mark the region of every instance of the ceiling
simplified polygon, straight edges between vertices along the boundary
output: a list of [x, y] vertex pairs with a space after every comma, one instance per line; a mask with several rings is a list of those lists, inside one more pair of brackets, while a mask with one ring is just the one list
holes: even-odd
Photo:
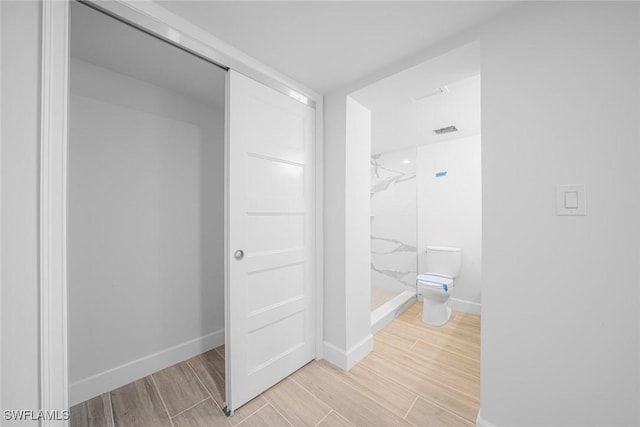
[[201, 59], [178, 48], [118, 21], [77, 2], [71, 2], [71, 27], [70, 36], [72, 56], [121, 74], [165, 88], [197, 100], [212, 108], [224, 108], [225, 98], [225, 71]]
[[[206, 22], [212, 33], [276, 69], [322, 93], [351, 83], [413, 50], [419, 50], [417, 39], [429, 45], [457, 29], [504, 10], [505, 6], [487, 2], [456, 2], [444, 4], [437, 2], [287, 2], [194, 2], [188, 0], [162, 3], [196, 23]], [[350, 95], [372, 111], [372, 152], [377, 153], [480, 133], [480, 55], [477, 43], [463, 47], [379, 81]], [[73, 56], [122, 74], [157, 85], [196, 99], [212, 107], [224, 107], [224, 71], [209, 63], [79, 3], [71, 2], [71, 51]], [[446, 84], [451, 92], [417, 101], [412, 99], [434, 91]], [[459, 128], [459, 132], [437, 136], [431, 130], [453, 124]], [[452, 23], [448, 28], [440, 24], [447, 19]], [[430, 25], [434, 20], [433, 15], [438, 15], [438, 25]]]
[[[399, 105], [395, 108], [372, 112], [371, 147], [372, 153], [379, 153], [470, 136], [481, 134], [480, 91], [480, 76], [478, 75], [464, 80], [448, 84], [449, 93], [433, 96], [417, 102], [412, 101]], [[432, 131], [452, 125], [456, 126], [457, 132], [439, 135]]]
[[[473, 43], [403, 71], [373, 84], [351, 94], [352, 97], [370, 110], [372, 119], [371, 140], [371, 149], [374, 154], [479, 134], [481, 130], [480, 93], [480, 51], [478, 43]], [[455, 124], [459, 131], [453, 133], [438, 135], [432, 130], [447, 127]], [[442, 94], [438, 89], [446, 86], [448, 92]]]
[[419, 52], [427, 47], [483, 22], [513, 7], [516, 2], [504, 1], [234, 1], [170, 1], [158, 0], [160, 4], [231, 45], [295, 80], [322, 94], [327, 94]]

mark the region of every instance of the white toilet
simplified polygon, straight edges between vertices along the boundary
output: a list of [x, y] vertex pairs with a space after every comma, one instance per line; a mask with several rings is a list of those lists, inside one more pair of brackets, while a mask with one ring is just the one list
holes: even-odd
[[461, 267], [461, 248], [439, 246], [427, 246], [426, 262], [427, 272], [418, 275], [416, 280], [417, 288], [417, 293], [423, 297], [423, 304], [422, 321], [427, 324], [434, 326], [440, 326], [447, 323], [451, 315], [451, 310], [449, 307], [449, 300], [454, 283], [455, 277], [459, 274]]

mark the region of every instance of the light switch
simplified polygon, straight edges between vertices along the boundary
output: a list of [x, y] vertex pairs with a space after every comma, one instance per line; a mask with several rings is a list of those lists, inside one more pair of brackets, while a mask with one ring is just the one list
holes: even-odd
[[556, 215], [570, 216], [574, 215], [581, 216], [586, 215], [586, 192], [585, 185], [557, 185], [556, 190]]
[[564, 193], [564, 202], [565, 208], [570, 209], [577, 209], [578, 207], [578, 192], [576, 191], [568, 191]]

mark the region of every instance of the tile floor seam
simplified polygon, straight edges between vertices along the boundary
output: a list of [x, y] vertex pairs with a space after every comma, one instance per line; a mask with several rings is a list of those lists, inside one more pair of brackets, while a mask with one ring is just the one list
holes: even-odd
[[330, 409], [330, 411], [313, 426], [316, 427], [322, 423], [333, 411], [334, 413], [333, 409]]
[[[355, 426], [353, 423], [339, 412], [334, 409], [328, 402], [326, 402], [310, 390], [305, 387], [304, 385], [291, 376], [291, 379], [299, 385], [303, 389], [309, 393], [314, 397], [325, 405], [330, 408], [330, 413], [333, 412], [342, 419], [346, 421], [349, 425]], [[345, 385], [358, 393], [362, 394], [357, 390], [345, 383], [344, 381], [340, 380]], [[320, 365], [317, 361], [313, 361], [310, 363], [317, 363]], [[373, 401], [377, 404], [379, 402]], [[366, 394], [365, 397], [369, 397]]]
[[[452, 413], [452, 411], [446, 408], [441, 404], [433, 400], [429, 397], [397, 381], [393, 378], [382, 373], [374, 371], [374, 370], [366, 366], [362, 366], [370, 371], [375, 373], [380, 376], [392, 382], [401, 386], [412, 393], [416, 394], [417, 398], [421, 398], [429, 403], [433, 404], [439, 408], [447, 411]], [[469, 396], [456, 388], [449, 386], [444, 385], [439, 382], [432, 379], [432, 383], [437, 386], [445, 388], [456, 393], [460, 393], [465, 397], [469, 397]], [[406, 368], [416, 374], [418, 373], [410, 368]], [[386, 362], [390, 362], [389, 360], [383, 358]], [[466, 418], [462, 417], [461, 418], [466, 420]]]
[[[417, 340], [422, 343], [431, 346], [436, 349], [441, 350], [445, 352], [452, 353], [461, 358], [465, 359], [465, 363], [468, 359], [469, 362], [476, 362], [476, 360], [472, 357], [466, 355], [462, 353], [453, 351], [439, 346], [430, 344], [425, 342], [421, 340]], [[417, 350], [411, 350], [415, 353], [420, 354]], [[418, 344], [417, 342], [416, 345]]]
[[[418, 396], [418, 397], [412, 406], [411, 410], [415, 404], [416, 403], [418, 398], [420, 398], [425, 401], [432, 404], [432, 405], [437, 407], [447, 413], [466, 422], [470, 422], [474, 424], [475, 420], [469, 420], [466, 418], [449, 409], [442, 406], [430, 399], [422, 396]], [[409, 410], [405, 416], [406, 418], [410, 412]], [[406, 420], [409, 422], [415, 425], [415, 423], [410, 422], [412, 421]]]
[[[435, 329], [438, 327], [430, 327], [427, 324], [419, 325], [415, 322], [422, 322], [421, 320], [411, 321], [411, 319], [404, 319], [401, 317], [396, 317], [399, 323], [404, 327], [408, 326], [410, 331], [420, 330], [423, 333], [429, 335], [435, 335], [459, 341], [467, 342], [468, 339], [474, 339], [469, 344], [479, 345], [479, 341], [475, 341], [476, 334], [466, 330], [459, 331], [459, 334], [454, 334], [454, 330], [448, 331], [440, 329]], [[402, 327], [394, 324], [390, 330], [396, 330]]]
[[[305, 387], [300, 382], [296, 381], [292, 374], [287, 377], [288, 380], [290, 380], [296, 384], [306, 392], [313, 398], [329, 409], [329, 412], [334, 411], [332, 407], [326, 402], [321, 399]], [[304, 366], [298, 369], [299, 370], [304, 369], [305, 365]], [[316, 363], [315, 359], [314, 361], [310, 362], [311, 363]], [[296, 372], [298, 371], [294, 371], [294, 373]], [[326, 416], [329, 414], [325, 415]]]
[[463, 416], [457, 414], [450, 409], [447, 408], [438, 402], [435, 401], [430, 398], [425, 396], [419, 395], [418, 397], [446, 412], [453, 414], [464, 420], [475, 422], [475, 420], [472, 421], [467, 419]]
[[291, 427], [295, 427], [289, 419], [289, 418], [285, 416], [282, 412], [278, 410], [278, 408], [269, 401], [263, 393], [262, 396], [264, 398], [268, 405], [272, 407], [279, 415], [283, 417], [283, 418]]
[[[469, 340], [468, 337], [465, 338], [457, 336], [453, 336], [444, 332], [432, 329], [425, 329], [421, 326], [405, 320], [399, 319], [397, 323], [404, 323], [401, 326], [393, 325], [393, 328], [387, 330], [383, 328], [386, 334], [392, 334], [401, 338], [423, 340], [426, 335], [428, 339], [433, 337], [443, 339], [468, 346], [480, 348], [480, 343]], [[409, 331], [407, 332], [402, 332], [402, 330], [398, 336], [398, 329], [405, 328]]]
[[[213, 396], [209, 390], [204, 384], [202, 380], [198, 374], [195, 370], [191, 365], [188, 360], [184, 362], [189, 366], [189, 367], [197, 379], [200, 384], [205, 390], [206, 392], [212, 400], [214, 405], [219, 408], [221, 412], [225, 415], [226, 420], [229, 425], [233, 425], [229, 419], [230, 417], [226, 415], [224, 409], [220, 407], [220, 406]], [[226, 395], [225, 398], [226, 400]]]
[[406, 421], [408, 415], [411, 411], [420, 397], [419, 395], [416, 395], [416, 398], [415, 398], [410, 406], [403, 417]]
[[415, 391], [416, 397], [411, 405], [403, 417], [406, 421], [414, 425], [416, 424], [407, 419], [407, 417], [419, 399], [425, 400], [427, 402], [433, 405], [446, 412], [456, 416], [466, 421], [468, 420], [463, 417], [444, 407], [438, 403], [416, 392]]
[[[479, 399], [474, 395], [470, 395], [466, 390], [462, 389], [446, 384], [441, 381], [431, 378], [429, 379], [433, 384], [443, 388], [463, 395], [466, 397], [479, 401]], [[392, 357], [388, 356], [387, 357], [377, 352], [378, 357], [379, 357], [388, 363], [393, 363]], [[404, 367], [409, 371], [415, 374], [421, 374], [421, 372], [413, 368], [409, 367]], [[479, 379], [479, 377], [474, 377], [470, 376], [475, 379]], [[469, 376], [471, 375], [465, 374]]]
[[251, 417], [257, 413], [259, 411], [265, 407], [269, 405], [269, 403], [265, 403], [265, 404], [261, 406], [253, 412], [251, 413], [244, 419], [237, 424], [235, 424], [235, 427], [237, 427], [241, 425]]
[[[341, 382], [342, 381], [353, 389], [357, 391], [362, 395], [368, 398], [374, 402], [379, 406], [389, 412], [397, 416], [402, 418], [402, 416], [397, 413], [380, 402], [378, 398], [366, 387], [362, 386], [357, 387], [348, 383], [340, 378]], [[372, 373], [381, 377], [382, 378], [412, 394], [416, 395], [416, 399], [419, 395], [418, 393], [409, 389], [402, 384], [390, 378], [385, 377], [363, 366], [363, 368]], [[332, 369], [330, 368], [324, 368], [327, 369]], [[345, 374], [349, 375], [348, 372]]]
[[433, 347], [446, 352], [455, 354], [457, 356], [467, 359], [472, 362], [476, 362], [477, 361], [473, 358], [457, 351], [454, 351], [450, 349], [445, 348], [442, 346], [435, 343], [429, 343], [421, 339], [417, 339], [410, 349], [410, 351], [414, 351], [413, 348], [420, 342], [421, 342], [426, 345]]
[[338, 412], [336, 411], [334, 411], [334, 412], [338, 418], [346, 422], [348, 425], [356, 427], [355, 426], [355, 424], [353, 423], [344, 416]]
[[[413, 390], [405, 386], [403, 386], [413, 393], [415, 393], [418, 397], [441, 409], [442, 410], [455, 415], [459, 418], [473, 423], [476, 420], [470, 420], [458, 414], [450, 409], [446, 408], [440, 403], [435, 401], [430, 397], [420, 393], [416, 390]], [[431, 380], [432, 383], [437, 386], [462, 395], [465, 397], [469, 397], [474, 399], [478, 399], [474, 396], [470, 396], [466, 391], [450, 385], [444, 384], [442, 382], [432, 379]], [[376, 372], [377, 374], [382, 376], [396, 383], [397, 381], [383, 374]], [[410, 371], [416, 373], [418, 372], [411, 368], [406, 368]], [[384, 360], [389, 363], [389, 360], [382, 356], [379, 356]], [[364, 366], [367, 370], [374, 371], [370, 368]], [[479, 404], [479, 398], [478, 401]]]
[[[226, 362], [226, 360], [225, 355], [221, 354], [220, 351], [216, 350], [221, 347], [217, 347], [213, 349], [215, 350], [214, 351], [224, 359], [225, 359]], [[225, 348], [226, 350], [226, 347]]]
[[175, 426], [172, 419], [165, 402], [153, 375], [151, 373], [150, 377], [153, 384], [158, 394], [169, 420], [172, 427], [176, 427]]
[[[306, 388], [303, 384], [298, 381], [291, 375], [289, 378], [297, 384], [304, 390], [308, 392], [308, 393], [328, 407], [329, 407], [330, 411], [331, 412], [335, 412], [334, 408], [327, 402], [323, 400], [312, 391]], [[317, 363], [314, 361], [310, 363]]]
[[[408, 325], [410, 332], [404, 334], [410, 334], [418, 328], [420, 337], [411, 336], [410, 339], [416, 339], [421, 340], [424, 335], [429, 335], [448, 340], [480, 348], [480, 343], [478, 342], [472, 341], [471, 337], [467, 336], [454, 335], [440, 330], [432, 329], [425, 329], [420, 325], [418, 325], [413, 322], [398, 318], [397, 317], [399, 323], [403, 323], [405, 327]], [[401, 327], [394, 326], [394, 328], [384, 332], [395, 335], [394, 331]]]
[[112, 427], [115, 427], [115, 416], [112, 401], [111, 395], [111, 391], [110, 391], [106, 394], [108, 394], [110, 410], [111, 418], [111, 423]]
[[471, 423], [474, 427], [477, 419], [471, 420], [469, 420], [463, 416], [451, 410], [444, 408], [439, 407], [455, 417], [456, 418], [458, 418], [466, 422], [467, 422]]
[[413, 402], [409, 409], [411, 409], [411, 407], [417, 398], [421, 397], [420, 393], [408, 387], [404, 384], [391, 377], [387, 376], [368, 367], [363, 365], [358, 365], [363, 369], [386, 380], [403, 389], [411, 394], [415, 395], [416, 397]]
[[217, 402], [216, 402], [208, 388], [204, 385], [204, 383], [195, 370], [188, 361], [184, 361], [190, 369], [196, 378], [198, 382], [203, 388], [208, 395], [219, 408], [219, 406]]
[[[432, 357], [425, 356], [420, 353], [416, 351], [410, 350], [410, 352], [416, 354], [430, 362], [443, 365], [443, 366], [463, 375], [463, 376], [472, 378], [473, 379], [480, 379], [480, 376], [473, 373], [469, 372], [463, 368], [460, 368], [452, 364], [444, 362]], [[459, 353], [454, 353], [457, 355]]]
[[184, 413], [194, 408], [204, 402], [212, 398], [209, 396], [206, 397], [206, 398], [187, 408], [177, 413], [176, 415], [172, 416], [170, 415], [171, 418], [174, 419]]
[[411, 393], [417, 395], [415, 396], [419, 397], [422, 395], [416, 391], [397, 381], [396, 379], [382, 373], [374, 371], [374, 370], [366, 366], [360, 366], [363, 368], [397, 385], [398, 385]]
[[[378, 401], [378, 399], [373, 398], [371, 394], [367, 391], [363, 392], [342, 379], [343, 378], [339, 378], [335, 380], [342, 383], [346, 387], [354, 392], [359, 394], [369, 400], [373, 401], [376, 405], [383, 409], [392, 415], [401, 419], [403, 419], [399, 415], [389, 409]], [[332, 368], [327, 368], [319, 364], [320, 368], [326, 371], [330, 370]]]

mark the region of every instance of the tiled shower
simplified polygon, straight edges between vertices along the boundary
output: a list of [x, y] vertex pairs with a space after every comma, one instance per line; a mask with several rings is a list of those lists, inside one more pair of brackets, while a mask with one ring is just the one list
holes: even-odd
[[417, 272], [417, 241], [416, 170], [417, 148], [413, 148], [371, 155], [371, 260], [372, 310], [404, 291], [415, 291], [415, 279]]

